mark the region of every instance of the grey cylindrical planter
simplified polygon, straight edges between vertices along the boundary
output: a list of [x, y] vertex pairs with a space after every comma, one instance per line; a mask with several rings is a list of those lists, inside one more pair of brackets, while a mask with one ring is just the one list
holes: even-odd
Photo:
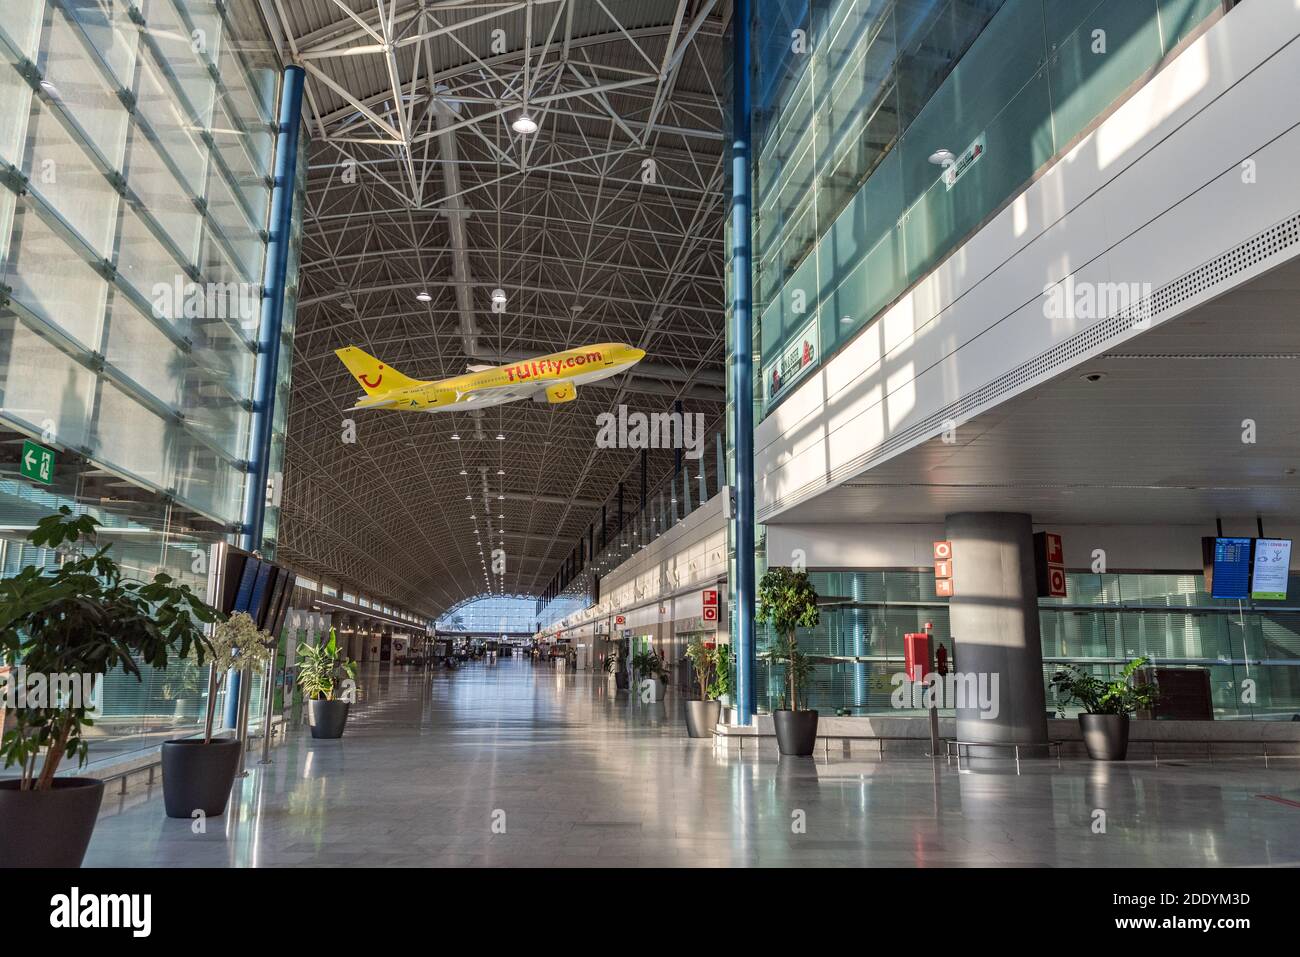
[[345, 701], [316, 699], [309, 701], [309, 720], [312, 737], [318, 739], [336, 739], [342, 737], [349, 713], [350, 703]]
[[1129, 734], [1130, 720], [1128, 714], [1092, 714], [1082, 713], [1078, 717], [1084, 743], [1089, 756], [1094, 760], [1121, 761], [1126, 758]]
[[629, 687], [629, 677], [625, 670], [620, 669], [614, 673], [616, 691], [627, 691]]
[[168, 817], [190, 819], [198, 810], [208, 817], [221, 816], [225, 811], [238, 766], [240, 742], [233, 738], [219, 738], [205, 744], [202, 738], [163, 741], [161, 748], [161, 759], [165, 812]]
[[779, 710], [773, 712], [774, 725], [780, 754], [790, 756], [810, 756], [814, 751], [818, 721], [818, 712], [814, 710], [803, 710], [797, 711]]
[[18, 780], [0, 781], [0, 868], [23, 867], [80, 868], [94, 828], [104, 792], [104, 783], [96, 778], [54, 778], [52, 789], [20, 791]]
[[714, 728], [720, 719], [721, 707], [721, 701], [715, 700], [690, 700], [686, 702], [686, 715], [688, 736], [692, 738], [711, 738]]

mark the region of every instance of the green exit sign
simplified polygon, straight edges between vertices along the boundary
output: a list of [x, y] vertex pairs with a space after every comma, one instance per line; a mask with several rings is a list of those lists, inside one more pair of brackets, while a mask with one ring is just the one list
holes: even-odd
[[45, 484], [51, 484], [54, 472], [54, 451], [28, 440], [24, 442], [20, 462], [20, 474], [25, 478]]

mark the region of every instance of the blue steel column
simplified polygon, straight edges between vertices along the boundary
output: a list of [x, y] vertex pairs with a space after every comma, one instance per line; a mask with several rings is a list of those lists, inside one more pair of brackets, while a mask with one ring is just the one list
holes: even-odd
[[735, 424], [736, 544], [736, 578], [733, 599], [736, 604], [737, 724], [751, 725], [756, 708], [755, 587], [755, 528], [754, 511], [752, 322], [750, 114], [751, 0], [735, 0], [732, 19], [733, 39], [732, 246], [733, 301], [732, 306], [732, 386]]
[[[298, 159], [298, 144], [305, 71], [299, 66], [289, 66], [284, 71], [280, 97], [273, 186], [268, 231], [269, 235], [262, 284], [263, 289], [248, 452], [248, 467], [244, 500], [241, 547], [252, 552], [261, 548], [283, 313], [286, 277], [292, 225], [293, 200]], [[224, 719], [226, 727], [236, 727], [239, 691], [239, 672], [231, 671], [228, 677]]]

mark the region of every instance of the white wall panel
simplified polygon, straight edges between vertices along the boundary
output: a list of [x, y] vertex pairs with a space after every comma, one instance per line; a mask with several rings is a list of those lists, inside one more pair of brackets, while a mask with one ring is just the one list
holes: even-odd
[[[1300, 43], [1285, 44], [1300, 34], [1300, 3], [1246, 3], [1210, 28], [901, 300], [800, 385], [756, 430], [757, 507], [763, 520], [865, 470], [868, 453], [878, 445], [1096, 323], [1094, 318], [1045, 319], [1042, 290], [1072, 274], [1078, 282], [1140, 282], [1157, 289], [1300, 209], [1300, 180], [1289, 172], [1300, 149], [1300, 97], [1281, 94], [1296, 89], [1300, 70]], [[1114, 336], [996, 397], [1001, 402], [1143, 330]], [[1262, 262], [1156, 317], [1157, 325], [1277, 263]], [[933, 425], [880, 457], [880, 462], [941, 431]], [[1239, 167], [1246, 158], [1256, 162], [1257, 182], [1243, 184]]]

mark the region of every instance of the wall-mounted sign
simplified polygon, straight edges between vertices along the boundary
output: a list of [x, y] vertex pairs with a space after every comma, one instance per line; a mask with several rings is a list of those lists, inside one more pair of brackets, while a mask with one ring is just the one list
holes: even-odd
[[22, 447], [19, 472], [22, 477], [48, 485], [52, 483], [54, 472], [54, 451], [29, 440], [25, 440]]
[[718, 606], [718, 591], [714, 589], [703, 590], [702, 596], [703, 594], [702, 602], [704, 606]]
[[1253, 570], [1250, 597], [1257, 600], [1285, 600], [1287, 596], [1290, 559], [1291, 555], [1291, 540], [1283, 539], [1265, 539], [1261, 538], [1254, 541]]
[[791, 338], [781, 350], [774, 361], [764, 366], [763, 375], [766, 399], [770, 402], [787, 392], [793, 384], [814, 367], [819, 358], [819, 331], [815, 314], [796, 335]]
[[951, 541], [938, 541], [933, 543], [933, 548], [935, 583], [935, 589], [937, 597], [951, 597], [955, 594], [952, 580], [953, 574], [953, 551]]
[[1045, 597], [1068, 597], [1061, 536], [1054, 533], [1040, 532], [1034, 534], [1035, 566], [1037, 586], [1037, 595]]
[[716, 622], [718, 618], [718, 609], [716, 605], [707, 605], [703, 607], [703, 621]]
[[941, 175], [947, 190], [951, 190], [957, 182], [986, 152], [986, 139], [985, 134], [981, 133], [954, 162], [945, 168]]
[[1202, 539], [1203, 560], [1207, 589], [1213, 598], [1232, 599], [1244, 599], [1250, 596], [1250, 584], [1252, 544], [1251, 538], [1235, 537], [1207, 537]]

